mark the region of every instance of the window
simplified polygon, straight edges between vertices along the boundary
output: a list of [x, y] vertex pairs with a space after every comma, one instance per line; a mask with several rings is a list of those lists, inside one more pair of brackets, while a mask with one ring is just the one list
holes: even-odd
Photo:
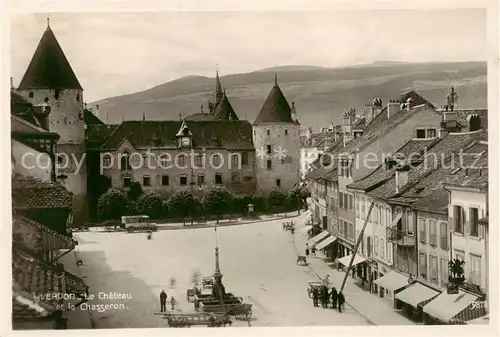
[[371, 241], [371, 237], [368, 236], [367, 239], [367, 255], [368, 257], [372, 257]]
[[365, 219], [365, 199], [363, 196], [360, 201], [361, 209], [361, 219]]
[[267, 170], [271, 170], [272, 168], [272, 161], [273, 160], [269, 159], [267, 161]]
[[342, 209], [344, 208], [344, 203], [343, 194], [345, 193], [340, 192], [339, 195], [339, 208]]
[[243, 165], [248, 165], [248, 152], [243, 152], [241, 153], [241, 157], [242, 165], [245, 166]]
[[131, 178], [129, 177], [124, 177], [123, 180], [123, 186], [125, 187], [129, 187], [131, 183]]
[[381, 258], [385, 259], [385, 242], [383, 238], [380, 238], [380, 254]]
[[162, 175], [161, 180], [161, 182], [162, 186], [168, 186], [169, 184], [169, 175]]
[[348, 160], [344, 159], [342, 159], [340, 163], [341, 167], [340, 168], [340, 176], [345, 177], [350, 177], [350, 165]]
[[478, 224], [479, 217], [478, 216], [478, 209], [476, 208], [469, 208], [469, 222], [470, 232], [470, 236], [477, 237], [478, 237], [479, 233], [478, 228], [479, 225]]
[[419, 218], [419, 239], [421, 243], [426, 243], [426, 225], [425, 218]]
[[387, 241], [385, 243], [385, 257], [387, 261], [390, 261], [391, 256], [390, 255], [390, 243], [391, 242]]
[[344, 232], [346, 237], [349, 238], [349, 227], [348, 222], [344, 221]]
[[422, 252], [419, 253], [420, 272], [420, 277], [427, 279], [427, 257], [426, 253]]
[[213, 166], [218, 168], [221, 164], [221, 155], [219, 154], [216, 154], [212, 155], [212, 162]]
[[215, 176], [215, 184], [222, 184], [222, 174], [220, 173], [216, 173]]
[[411, 211], [407, 211], [406, 227], [407, 229], [408, 234], [413, 234], [414, 230], [413, 225], [413, 212]]
[[464, 212], [462, 207], [454, 204], [453, 209], [454, 231], [457, 233], [459, 233], [463, 234], [464, 232], [463, 224], [464, 220], [463, 218], [464, 218], [463, 214]]
[[437, 240], [436, 225], [436, 221], [434, 220], [429, 220], [429, 244], [433, 246], [436, 246], [437, 244]]
[[288, 129], [286, 129], [284, 131], [286, 136], [287, 134], [288, 136]]
[[203, 155], [199, 154], [196, 154], [195, 157], [195, 163], [196, 167], [203, 167]]
[[448, 250], [448, 224], [445, 222], [440, 222], [440, 245], [441, 249]]
[[240, 183], [240, 176], [238, 172], [233, 172], [231, 175], [231, 180], [233, 184], [236, 184]]
[[426, 138], [426, 130], [424, 129], [417, 129], [416, 132], [416, 138]]
[[276, 185], [277, 187], [281, 187], [281, 179], [276, 179]]
[[360, 213], [359, 196], [355, 196], [355, 213], [357, 218], [361, 217], [360, 216], [359, 211]]
[[203, 174], [198, 174], [197, 177], [197, 184], [199, 185], [203, 185], [205, 182], [205, 175]]
[[180, 185], [187, 185], [187, 176], [184, 174], [180, 176]]
[[151, 179], [149, 175], [145, 175], [147, 176], [143, 176], [143, 186], [151, 186]]
[[465, 255], [463, 251], [458, 250], [454, 250], [455, 258], [460, 260], [461, 261], [465, 261]]
[[111, 156], [109, 154], [105, 154], [103, 157], [103, 166], [106, 166], [104, 167], [109, 168], [111, 164]]
[[430, 277], [430, 281], [437, 284], [438, 282], [438, 272], [437, 257], [430, 254], [429, 259], [430, 271], [429, 275]]
[[76, 96], [76, 100], [79, 101], [80, 101], [80, 98], [79, 91]]
[[244, 181], [251, 181], [252, 180], [252, 176], [245, 176], [244, 179]]
[[448, 281], [448, 268], [449, 270], [448, 260], [444, 258], [441, 258], [440, 261], [440, 269], [441, 281], [441, 285], [444, 286]]
[[162, 169], [168, 168], [169, 163], [169, 159], [168, 156], [164, 155], [160, 155], [162, 156], [159, 156], [159, 164], [160, 168], [164, 168]]
[[470, 268], [469, 283], [471, 283], [478, 286], [481, 286], [481, 256], [470, 254]]
[[271, 145], [267, 145], [266, 148], [266, 152], [267, 154], [271, 154], [272, 152], [272, 146]]
[[374, 251], [375, 255], [377, 255], [380, 253], [378, 252], [379, 246], [379, 241], [377, 236], [375, 236], [374, 243]]
[[391, 218], [390, 209], [388, 208], [386, 208], [386, 225], [388, 228], [391, 224]]
[[427, 138], [435, 138], [436, 136], [436, 129], [427, 129]]
[[267, 129], [266, 131], [267, 135], [270, 135], [270, 129]]
[[129, 170], [131, 169], [130, 162], [130, 154], [126, 149], [121, 156], [120, 170], [121, 168], [122, 172], [124, 170]]
[[339, 223], [340, 224], [339, 229], [339, 234], [343, 236], [345, 236], [345, 234], [344, 221], [340, 220]]
[[33, 98], [34, 97], [34, 93], [33, 92], [29, 92], [29, 98]]
[[239, 156], [237, 154], [233, 154], [231, 157], [231, 167], [235, 168], [236, 166], [236, 169], [239, 165]]

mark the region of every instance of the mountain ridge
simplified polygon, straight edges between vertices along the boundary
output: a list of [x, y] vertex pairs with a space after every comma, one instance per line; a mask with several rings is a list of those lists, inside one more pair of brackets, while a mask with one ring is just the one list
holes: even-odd
[[[299, 119], [304, 124], [319, 127], [326, 125], [331, 121], [339, 123], [344, 110], [352, 107], [362, 114], [364, 106], [376, 98], [382, 98], [384, 105], [388, 100], [397, 99], [401, 92], [413, 89], [438, 107], [444, 104], [451, 85], [454, 85], [459, 97], [459, 106], [463, 108], [487, 107], [487, 71], [486, 62], [426, 63], [411, 63], [387, 61], [371, 64], [347, 67], [330, 68], [302, 65], [287, 65], [263, 69], [246, 73], [220, 76], [222, 84], [233, 107], [240, 119], [246, 119], [253, 122], [274, 83], [274, 73], [277, 73], [279, 84], [289, 102], [295, 102]], [[123, 120], [141, 119], [144, 112], [147, 119], [157, 120], [164, 119], [179, 119], [179, 112], [184, 116], [199, 112], [203, 103], [204, 110], [208, 111], [207, 101], [212, 100], [215, 86], [214, 78], [196, 75], [189, 75], [139, 92], [107, 98], [88, 104], [89, 108], [99, 104], [101, 116], [110, 117], [108, 123], [113, 124], [119, 123]]]

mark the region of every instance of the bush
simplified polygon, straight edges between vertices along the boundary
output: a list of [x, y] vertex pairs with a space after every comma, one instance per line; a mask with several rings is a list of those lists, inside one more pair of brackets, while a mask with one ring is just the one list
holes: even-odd
[[293, 188], [289, 193], [289, 205], [291, 210], [298, 210], [298, 214], [300, 215], [300, 211], [303, 206], [303, 200], [305, 199], [304, 195], [304, 191], [300, 188]]
[[226, 214], [231, 213], [231, 208], [233, 201], [233, 196], [227, 188], [223, 187], [216, 187], [209, 190], [205, 195], [203, 199], [203, 205], [206, 212], [216, 215], [217, 224], [221, 214]]
[[100, 196], [98, 200], [98, 211], [100, 220], [119, 219], [122, 215], [126, 214], [129, 209], [129, 203], [126, 196], [124, 192], [118, 189], [110, 189], [105, 193]]
[[164, 212], [164, 201], [163, 197], [159, 194], [155, 192], [149, 192], [151, 193], [144, 194], [140, 196], [137, 202], [138, 213], [145, 215], [147, 215], [152, 219], [158, 219], [163, 217], [166, 212]]
[[137, 201], [140, 196], [143, 195], [143, 191], [142, 187], [140, 183], [135, 181], [132, 181], [130, 184], [129, 189], [127, 194], [128, 198], [129, 199], [133, 201]]
[[183, 218], [183, 222], [185, 225], [185, 218], [193, 212], [197, 210], [193, 209], [196, 207], [196, 201], [190, 191], [186, 190], [177, 190], [168, 200], [168, 210], [173, 214], [181, 216]]
[[273, 211], [278, 212], [278, 211], [283, 209], [286, 204], [287, 200], [287, 194], [282, 191], [282, 190], [278, 189], [274, 189], [269, 193], [268, 200], [268, 204]]

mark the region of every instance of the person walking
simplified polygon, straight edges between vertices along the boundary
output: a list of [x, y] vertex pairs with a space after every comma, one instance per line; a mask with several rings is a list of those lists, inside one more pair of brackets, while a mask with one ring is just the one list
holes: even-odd
[[337, 291], [335, 287], [333, 287], [331, 291], [330, 295], [332, 299], [332, 305], [334, 309], [337, 307], [337, 298], [338, 296]]
[[342, 292], [339, 292], [338, 295], [338, 300], [337, 298], [338, 304], [338, 308], [339, 312], [342, 312], [342, 309], [344, 309], [345, 298]]
[[166, 312], [166, 305], [167, 295], [163, 288], [160, 294], [160, 312]]
[[309, 246], [306, 242], [305, 251], [306, 257], [309, 257]]
[[313, 288], [313, 293], [312, 291], [313, 297], [313, 305], [314, 307], [318, 307], [319, 293], [318, 289], [317, 288]]
[[311, 256], [317, 257], [316, 256], [316, 245], [313, 245], [311, 249]]
[[323, 286], [322, 289], [322, 304], [323, 308], [328, 308], [329, 296], [328, 292], [328, 288], [325, 286]]
[[171, 302], [171, 310], [174, 311], [175, 309], [176, 299], [175, 301], [174, 297], [171, 297], [170, 304]]

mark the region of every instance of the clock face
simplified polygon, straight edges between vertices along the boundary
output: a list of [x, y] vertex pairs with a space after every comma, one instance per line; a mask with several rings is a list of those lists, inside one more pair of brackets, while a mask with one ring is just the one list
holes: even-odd
[[182, 145], [190, 145], [190, 138], [186, 137], [183, 137], [181, 141], [182, 143]]

